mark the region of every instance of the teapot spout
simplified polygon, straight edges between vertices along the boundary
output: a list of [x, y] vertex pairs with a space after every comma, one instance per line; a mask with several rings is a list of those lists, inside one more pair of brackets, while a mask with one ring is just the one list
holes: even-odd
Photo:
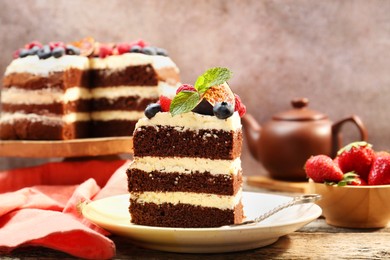
[[242, 117], [243, 130], [248, 143], [249, 149], [253, 157], [254, 157], [258, 160], [260, 160], [259, 156], [258, 145], [257, 145], [260, 139], [261, 131], [261, 127], [254, 118], [253, 116], [247, 113], [244, 117]]

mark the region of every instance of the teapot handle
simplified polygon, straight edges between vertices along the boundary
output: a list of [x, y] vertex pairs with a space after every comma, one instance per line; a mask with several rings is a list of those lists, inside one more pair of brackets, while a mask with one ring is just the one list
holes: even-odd
[[368, 137], [368, 135], [367, 130], [362, 121], [358, 116], [354, 115], [350, 116], [337, 122], [332, 125], [332, 153], [331, 155], [333, 159], [337, 154], [337, 152], [341, 147], [341, 137], [340, 132], [342, 127], [344, 123], [349, 122], [351, 122], [356, 125], [359, 131], [360, 135], [360, 140], [358, 141], [367, 141]]

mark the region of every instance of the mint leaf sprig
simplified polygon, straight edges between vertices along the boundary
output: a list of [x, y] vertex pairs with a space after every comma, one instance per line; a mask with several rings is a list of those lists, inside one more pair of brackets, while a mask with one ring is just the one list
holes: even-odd
[[200, 102], [203, 95], [207, 90], [213, 86], [220, 85], [227, 81], [232, 77], [232, 73], [229, 69], [221, 67], [216, 67], [208, 70], [197, 78], [194, 87], [197, 91], [187, 91], [185, 90], [178, 93], [173, 99], [171, 103], [170, 110], [171, 115], [173, 116], [192, 111], [198, 104]]

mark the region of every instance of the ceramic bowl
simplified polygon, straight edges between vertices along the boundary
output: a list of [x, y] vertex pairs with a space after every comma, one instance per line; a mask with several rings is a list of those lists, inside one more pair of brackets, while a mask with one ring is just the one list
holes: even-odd
[[317, 203], [322, 209], [327, 223], [334, 226], [352, 228], [381, 228], [387, 226], [390, 222], [390, 185], [366, 186], [345, 186], [341, 187], [328, 185], [321, 183], [314, 183], [311, 179], [309, 181], [310, 192], [319, 194], [323, 197]]

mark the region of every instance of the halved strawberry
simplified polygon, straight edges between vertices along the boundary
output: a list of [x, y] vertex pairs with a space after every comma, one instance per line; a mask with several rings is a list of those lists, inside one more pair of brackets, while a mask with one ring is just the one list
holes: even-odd
[[318, 155], [310, 157], [305, 164], [305, 169], [307, 176], [315, 182], [321, 183], [326, 182], [340, 182], [343, 178], [343, 173], [336, 163], [328, 156], [324, 155]]
[[360, 176], [363, 180], [367, 180], [369, 172], [370, 172], [371, 166], [375, 158], [375, 153], [373, 149], [372, 150], [372, 145], [365, 142], [354, 142], [350, 144], [339, 150], [338, 155], [337, 153], [338, 162], [340, 169], [345, 173], [350, 172], [354, 172]]
[[159, 98], [159, 102], [161, 106], [161, 111], [164, 112], [168, 112], [170, 111], [170, 107], [172, 100], [169, 98], [165, 96], [161, 95]]

